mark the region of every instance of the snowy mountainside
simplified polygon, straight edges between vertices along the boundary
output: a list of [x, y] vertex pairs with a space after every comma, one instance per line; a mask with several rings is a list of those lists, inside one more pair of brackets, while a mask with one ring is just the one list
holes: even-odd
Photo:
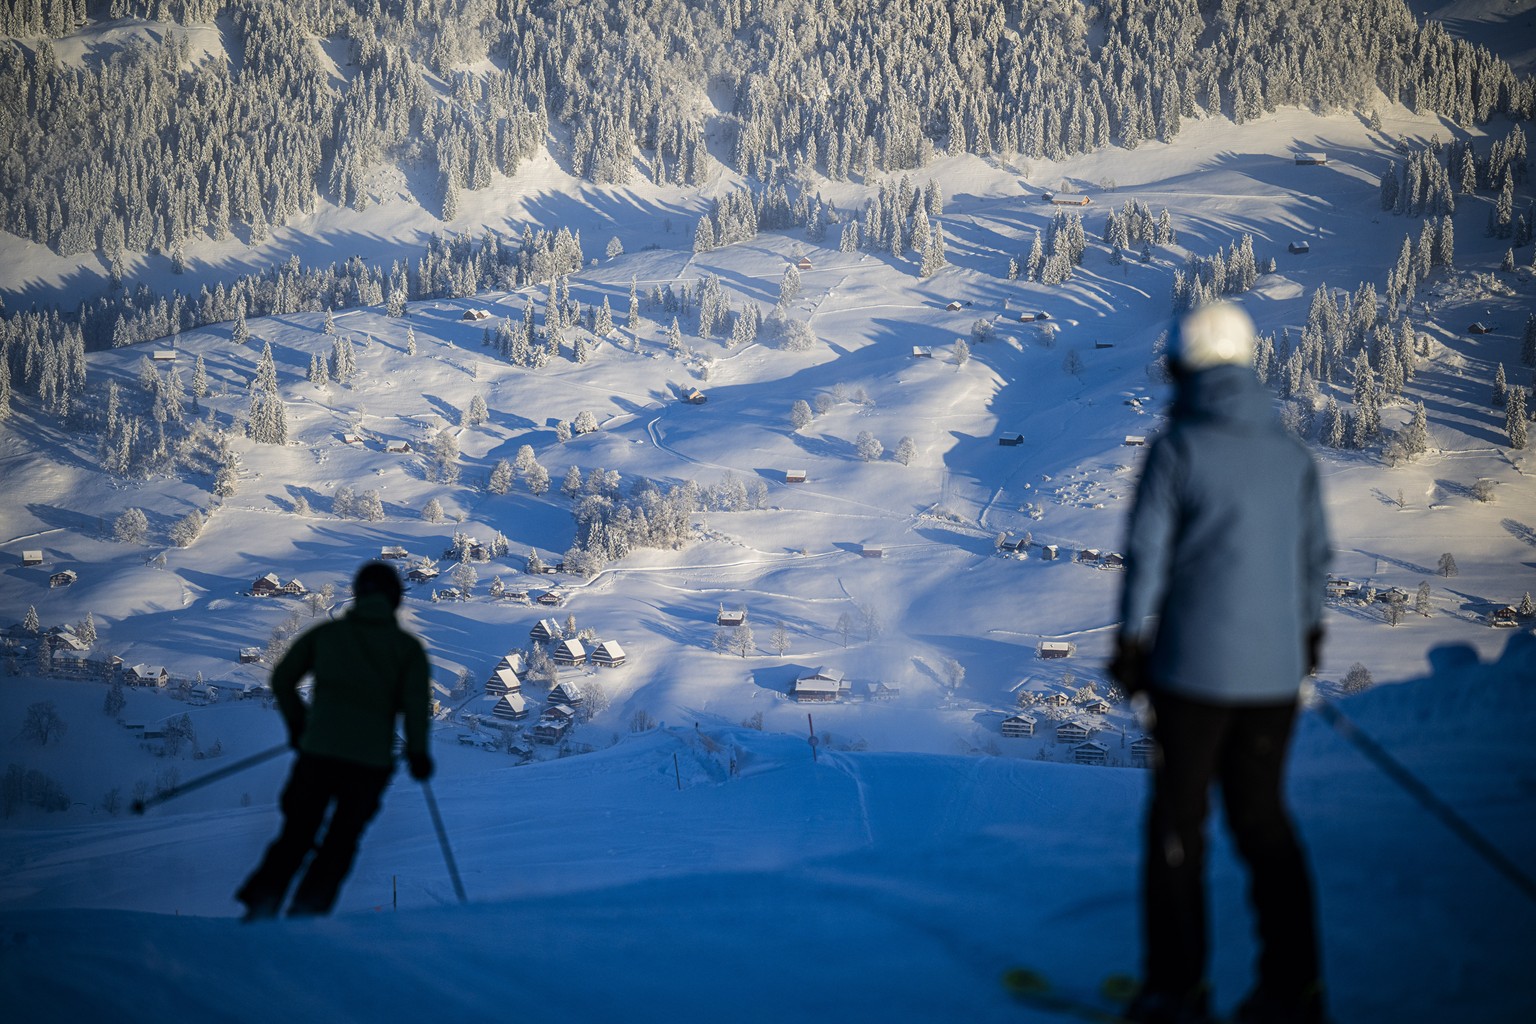
[[[50, 778], [70, 807], [55, 814], [22, 804], [0, 826], [0, 990], [24, 1019], [292, 1016], [297, 1021], [555, 1007], [576, 1019], [833, 1014], [908, 1020], [1029, 1020], [995, 990], [998, 971], [1019, 960], [1085, 983], [1135, 965], [1136, 832], [1145, 775], [1125, 766], [1141, 726], [1121, 700], [1098, 713], [1120, 577], [1071, 557], [1118, 546], [1140, 454], [1123, 439], [1155, 432], [1168, 391], [1148, 373], [1176, 272], [1247, 234], [1278, 267], [1241, 298], [1266, 333], [1299, 335], [1318, 287], [1381, 286], [1400, 243], [1424, 221], [1381, 211], [1377, 180], [1404, 140], [1493, 137], [1383, 103], [1380, 131], [1359, 116], [1283, 110], [1255, 121], [1189, 120], [1177, 140], [1050, 161], [947, 156], [911, 176], [941, 184], [948, 267], [924, 279], [908, 254], [844, 253], [793, 230], [694, 254], [691, 227], [731, 174], [686, 187], [582, 183], [546, 151], [461, 199], [455, 230], [571, 226], [594, 255], [614, 236], [624, 251], [570, 276], [572, 297], [623, 316], [630, 289], [719, 279], [734, 308], [772, 308], [788, 265], [809, 260], [789, 313], [815, 335], [809, 348], [700, 339], [682, 315], [682, 355], [667, 345], [671, 313], [645, 305], [636, 338], [625, 328], [536, 370], [514, 367], [482, 343], [483, 333], [547, 303], [547, 287], [411, 302], [406, 318], [356, 310], [252, 318], [244, 346], [220, 323], [177, 338], [175, 367], [186, 377], [201, 356], [211, 385], [192, 418], [224, 429], [238, 461], [233, 493], [214, 501], [215, 463], [141, 479], [111, 474], [94, 435], [65, 433], [28, 398], [0, 426], [0, 628], [35, 610], [43, 628], [95, 621], [96, 653], [221, 686], [220, 700], [193, 704], [177, 687], [130, 689], [118, 714], [103, 714], [103, 682], [36, 675], [29, 649], [0, 684], [2, 762]], [[1340, 575], [1376, 590], [1428, 588], [1427, 607], [1389, 625], [1381, 601], [1331, 600], [1322, 691], [1336, 695], [1356, 662], [1379, 684], [1344, 706], [1518, 862], [1534, 850], [1529, 625], [1493, 630], [1488, 614], [1535, 588], [1530, 452], [1510, 448], [1489, 395], [1499, 363], [1519, 385], [1521, 330], [1534, 301], [1527, 245], [1514, 272], [1496, 270], [1509, 242], [1482, 233], [1494, 194], [1458, 197], [1455, 270], [1435, 272], [1411, 308], [1428, 353], [1385, 423], [1402, 428], [1416, 399], [1430, 408], [1430, 450], [1393, 468], [1372, 452], [1319, 448]], [[435, 728], [436, 784], [473, 906], [457, 909], [419, 793], [399, 779], [333, 921], [238, 929], [228, 894], [273, 832], [283, 759], [132, 820], [126, 802], [282, 742], [279, 718], [259, 700], [230, 699], [271, 667], [237, 655], [328, 612], [295, 598], [248, 596], [261, 574], [342, 588], [359, 562], [391, 546], [439, 559], [457, 529], [510, 549], [478, 563], [469, 601], [431, 600], [451, 572], [411, 589], [402, 618], [428, 641], [445, 714]], [[1520, 895], [1309, 715], [1299, 733], [1293, 787], [1321, 886], [1329, 974], [1342, 1021], [1526, 1020], [1531, 911]], [[448, 696], [462, 673], [474, 690], [539, 619], [569, 617], [629, 652], [623, 668], [560, 670], [610, 704], [576, 727], [569, 758], [470, 748], [486, 698]], [[554, 563], [573, 542], [572, 504], [559, 490], [570, 465], [673, 486], [761, 488], [764, 507], [692, 513], [683, 547], [636, 548], [592, 576], [523, 574], [528, 552]], [[305, 261], [412, 256], [441, 224], [391, 178], [367, 210], [318, 205], [254, 248], [235, 238], [193, 247], [191, 275], [300, 254]], [[1085, 263], [1061, 286], [1006, 280], [1005, 267], [1051, 219], [1044, 190], [1089, 193]], [[1217, 994], [1226, 1006], [1242, 995], [1250, 953], [1240, 871], [1223, 846], [1216, 855]], [[1130, 199], [1170, 211], [1179, 242], [1115, 263], [1099, 236], [1108, 212]], [[243, 434], [263, 345], [271, 344], [287, 441], [267, 445]], [[807, 708], [786, 696], [795, 678], [823, 667], [900, 694]], [[139, 375], [153, 344], [90, 354], [90, 386], [148, 403]], [[550, 475], [549, 493], [492, 493], [487, 478], [527, 444]], [[1080, 767], [1052, 736], [1054, 698], [1105, 747], [1110, 768]], [[67, 261], [7, 238], [16, 279], [52, 289], [72, 279]], [[712, 649], [719, 608], [747, 608], [755, 636], [745, 655]], [[355, 351], [351, 383], [311, 383], [308, 367], [343, 338]], [[51, 701], [69, 729], [44, 745], [23, 736], [29, 708]], [[535, 595], [557, 585], [567, 602], [553, 609], [490, 597], [491, 577]], [[380, 518], [336, 514], [337, 488], [378, 493]], [[456, 440], [459, 483], [440, 480], [429, 451], [441, 432]], [[813, 179], [842, 210], [859, 209], [871, 186]], [[196, 738], [174, 755], [146, 736], [185, 716]], [[146, 513], [146, 538], [115, 540], [115, 519], [132, 507]], [[1001, 721], [1028, 708], [1042, 735], [1005, 739]], [[999, 556], [995, 538], [1029, 531], [1028, 558]], [[171, 535], [193, 510], [209, 520], [184, 548]], [[585, 412], [599, 428], [562, 442], [558, 427]], [[144, 258], [145, 278], [177, 283], [161, 259]], [[806, 427], [789, 421], [797, 399], [817, 407]], [[1070, 658], [1040, 658], [1043, 641], [1072, 645]], [[1327, 166], [1298, 166], [1295, 152], [1328, 152]], [[880, 458], [860, 457], [861, 432], [883, 443]], [[478, 397], [489, 419], [459, 426]], [[823, 745], [810, 760], [808, 709]]]
[[[465, 672], [473, 685], [550, 614], [624, 644], [630, 663], [615, 671], [566, 670], [566, 677], [603, 687], [613, 705], [590, 730], [598, 746], [639, 712], [666, 719], [685, 707], [796, 729], [797, 709], [782, 699], [796, 675], [827, 664], [860, 685], [882, 681], [902, 689], [898, 702], [827, 707], [830, 729], [880, 749], [985, 748], [1021, 692], [1101, 686], [1118, 575], [1070, 562], [1078, 550], [1116, 548], [1139, 457], [1122, 439], [1154, 432], [1165, 391], [1146, 374], [1183, 253], [1210, 253], [1244, 230], [1280, 265], [1245, 298], [1265, 332], [1298, 331], [1318, 286], [1353, 287], [1418, 221], [1381, 214], [1370, 179], [1394, 137], [1437, 127], [1403, 114], [1379, 135], [1355, 121], [1285, 111], [1263, 125], [1192, 124], [1177, 147], [1154, 146], [1031, 169], [1036, 181], [1118, 179], [1102, 206], [1133, 200], [1171, 209], [1179, 244], [1115, 268], [1096, 242], [1072, 280], [1055, 288], [1002, 278], [999, 269], [1051, 215], [1032, 183], [970, 156], [938, 164], [952, 264], [930, 279], [886, 255], [843, 253], [779, 232], [704, 253], [638, 246], [572, 276], [572, 297], [625, 310], [629, 291], [717, 276], [734, 308], [772, 306], [788, 261], [810, 258], [789, 316], [806, 321], [817, 340], [803, 352], [766, 341], [736, 347], [686, 334], [683, 357], [668, 351], [669, 313], [643, 305], [639, 330], [591, 339], [585, 363], [563, 354], [541, 370], [514, 368], [481, 341], [547, 290], [415, 302], [404, 319], [373, 308], [340, 311], [328, 336], [314, 313], [252, 320], [242, 347], [225, 324], [181, 336], [175, 367], [203, 359], [209, 388], [189, 420], [224, 429], [239, 460], [233, 495], [211, 499], [212, 467], [138, 481], [102, 472], [96, 438], [62, 435], [51, 419], [20, 408], [7, 424], [6, 550], [43, 549], [46, 565], [7, 569], [4, 611], [10, 622], [34, 606], [44, 627], [95, 617], [99, 652], [238, 687], [261, 682], [266, 666], [236, 663], [236, 653], [318, 613], [300, 601], [244, 596], [263, 573], [342, 588], [358, 562], [389, 546], [440, 559], [456, 531], [510, 542], [506, 553], [476, 564], [470, 601], [429, 601], [448, 576], [413, 589], [405, 617], [433, 646], [435, 681], [447, 690]], [[1530, 588], [1527, 456], [1501, 446], [1501, 417], [1481, 396], [1497, 361], [1515, 372], [1528, 272], [1483, 280], [1500, 242], [1461, 231], [1457, 273], [1435, 278], [1414, 320], [1430, 351], [1406, 395], [1431, 405], [1430, 452], [1393, 469], [1355, 453], [1322, 451], [1340, 575], [1382, 590], [1430, 585], [1428, 612], [1390, 627], [1373, 604], [1334, 603], [1326, 679], [1338, 680], [1358, 661], [1380, 681], [1411, 675], [1430, 646], [1455, 640], [1491, 652], [1502, 637], [1482, 623]], [[554, 563], [572, 543], [571, 505], [559, 485], [571, 467], [617, 472], [621, 485], [752, 485], [760, 499], [694, 515], [694, 533], [681, 549], [636, 548], [591, 578], [523, 575], [528, 552]], [[276, 446], [241, 437], [262, 348], [271, 345], [288, 440]], [[487, 476], [527, 444], [551, 476], [549, 494], [489, 492]], [[92, 372], [142, 404], [143, 346], [92, 355]], [[719, 606], [748, 607], [756, 641], [746, 659], [710, 651]], [[345, 339], [357, 365], [350, 383], [310, 383], [309, 367]], [[554, 611], [488, 595], [494, 577], [533, 596], [555, 585], [569, 601]], [[378, 494], [378, 519], [335, 515], [337, 487]], [[428, 449], [441, 430], [456, 442], [458, 483], [439, 480]], [[144, 542], [113, 540], [113, 521], [129, 507], [147, 514]], [[186, 548], [169, 543], [175, 524], [196, 509], [208, 522]], [[1294, 165], [1292, 149], [1328, 145], [1337, 155], [1325, 168]], [[996, 558], [997, 535], [1034, 540], [1029, 559]], [[560, 442], [557, 426], [587, 413], [600, 429]], [[1036, 658], [1042, 641], [1076, 644], [1074, 660]], [[1494, 334], [1468, 338], [1463, 325], [1478, 315], [1503, 324]], [[798, 430], [789, 420], [797, 399], [816, 404], [814, 420]], [[1488, 199], [1465, 198], [1457, 222], [1477, 223]], [[75, 586], [48, 588], [48, 575], [72, 566], [82, 574]], [[1304, 234], [1317, 243], [1305, 257], [1284, 252], [1285, 240]], [[484, 424], [458, 425], [478, 398], [489, 411]], [[1134, 730], [1123, 709], [1089, 725]], [[863, 433], [886, 449], [872, 462], [859, 457]], [[1383, 412], [1390, 427], [1407, 422], [1407, 401]], [[1047, 324], [1017, 322], [1033, 308], [1052, 312]], [[1458, 575], [1439, 575], [1441, 554], [1454, 553]], [[902, 437], [912, 441], [910, 465], [893, 458]], [[1474, 498], [1479, 480], [1491, 481], [1494, 502]], [[993, 325], [992, 340], [973, 340], [977, 320]], [[708, 395], [701, 406], [679, 400], [696, 386]], [[787, 642], [781, 656], [769, 639], [781, 625]], [[1067, 556], [1046, 562], [1045, 543]]]

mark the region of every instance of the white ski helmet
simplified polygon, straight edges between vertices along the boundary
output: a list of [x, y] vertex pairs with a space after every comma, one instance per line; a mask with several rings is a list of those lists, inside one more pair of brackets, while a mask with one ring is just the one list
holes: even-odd
[[1231, 302], [1221, 301], [1203, 306], [1186, 314], [1175, 326], [1167, 345], [1167, 356], [1187, 371], [1196, 371], [1220, 365], [1253, 366], [1255, 354], [1255, 329], [1252, 320], [1242, 308]]

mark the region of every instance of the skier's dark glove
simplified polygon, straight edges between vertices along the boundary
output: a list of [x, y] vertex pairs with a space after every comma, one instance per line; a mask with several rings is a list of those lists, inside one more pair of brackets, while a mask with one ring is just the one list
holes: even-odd
[[1308, 632], [1306, 652], [1307, 656], [1307, 675], [1315, 675], [1320, 667], [1321, 663], [1321, 652], [1325, 634], [1323, 627], [1317, 626]]
[[434, 773], [435, 767], [433, 760], [429, 755], [422, 753], [420, 754], [411, 754], [407, 755], [410, 776], [415, 780], [423, 782], [428, 781]]
[[1109, 673], [1120, 685], [1128, 698], [1146, 689], [1148, 684], [1147, 653], [1143, 645], [1137, 640], [1122, 633], [1117, 639], [1115, 653], [1109, 665]]

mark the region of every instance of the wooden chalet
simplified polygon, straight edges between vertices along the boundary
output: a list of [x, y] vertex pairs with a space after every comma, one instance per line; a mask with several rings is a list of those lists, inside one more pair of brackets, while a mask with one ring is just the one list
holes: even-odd
[[396, 439], [386, 442], [385, 451], [391, 454], [407, 454], [412, 453], [413, 449], [409, 442], [401, 439]]
[[489, 310], [482, 308], [472, 308], [466, 310], [461, 317], [461, 321], [482, 321], [491, 318], [492, 315]]
[[295, 578], [282, 585], [280, 592], [287, 596], [302, 596], [308, 592], [306, 588], [299, 579]]
[[1088, 739], [1091, 731], [1076, 721], [1068, 720], [1057, 725], [1055, 731], [1055, 738], [1057, 742], [1080, 743]]
[[912, 356], [915, 358], [933, 358], [933, 351], [931, 347], [927, 346], [912, 346]]
[[958, 311], [963, 309], [963, 303], [958, 300], [952, 300], [947, 303], [945, 307], [947, 311]]
[[707, 400], [707, 396], [700, 390], [696, 388], [690, 388], [686, 393], [684, 397], [685, 401], [691, 404], [704, 404]]
[[1124, 446], [1135, 447], [1144, 447], [1148, 441], [1144, 435], [1126, 435], [1123, 442]]
[[1116, 552], [1108, 552], [1103, 557], [1100, 564], [1102, 568], [1109, 570], [1123, 570], [1125, 567], [1125, 558], [1123, 554]]
[[796, 264], [797, 269], [801, 271], [807, 271], [813, 269], [813, 265], [808, 256], [801, 256]]
[[176, 349], [154, 349], [152, 355], [153, 362], [176, 362], [178, 358], [178, 353]]
[[1072, 653], [1072, 644], [1068, 642], [1042, 641], [1038, 647], [1038, 656], [1043, 659], [1069, 658]]
[[1075, 745], [1072, 752], [1074, 764], [1102, 766], [1107, 765], [1108, 753], [1108, 748], [1102, 744], [1092, 741], [1086, 741]]
[[506, 668], [498, 667], [491, 674], [484, 683], [484, 693], [488, 696], [498, 696], [508, 693], [517, 693], [521, 691], [521, 681], [517, 674]]
[[868, 684], [868, 699], [879, 701], [892, 700], [900, 696], [900, 690], [899, 686], [879, 681]]
[[535, 742], [552, 745], [560, 743], [568, 733], [572, 725], [570, 720], [542, 718], [531, 730], [532, 737]]
[[412, 582], [419, 583], [423, 583], [428, 582], [436, 578], [439, 574], [439, 570], [434, 566], [415, 566], [407, 574], [407, 579]]
[[587, 658], [587, 653], [584, 646], [578, 638], [563, 639], [554, 647], [551, 657], [555, 664], [570, 666], [585, 664]]
[[267, 573], [253, 582], [250, 587], [250, 595], [256, 597], [263, 597], [274, 596], [281, 592], [282, 584], [278, 576], [274, 573]]
[[807, 470], [801, 469], [791, 469], [785, 471], [785, 483], [804, 483], [807, 479]]
[[1132, 741], [1129, 747], [1133, 765], [1139, 767], [1148, 768], [1152, 767], [1156, 752], [1156, 743], [1151, 737], [1143, 735]]
[[1050, 201], [1053, 205], [1063, 206], [1084, 207], [1091, 205], [1091, 197], [1085, 194], [1075, 193], [1066, 194], [1060, 193], [1051, 194]]
[[1517, 609], [1510, 606], [1504, 606], [1493, 610], [1490, 614], [1489, 619], [1490, 626], [1497, 628], [1515, 628], [1519, 625]]
[[558, 607], [564, 604], [564, 596], [560, 591], [552, 589], [541, 593], [537, 599], [537, 603], [542, 606], [551, 607]]
[[562, 634], [560, 626], [552, 619], [540, 619], [530, 631], [530, 640], [536, 643], [548, 643], [558, 640]]
[[1357, 595], [1359, 591], [1359, 585], [1347, 579], [1336, 577], [1329, 577], [1325, 583], [1325, 592], [1328, 597], [1340, 598]]
[[822, 667], [813, 673], [796, 679], [790, 693], [798, 702], [833, 702], [846, 695], [850, 689], [849, 683], [842, 672]]
[[1475, 335], [1485, 335], [1493, 332], [1494, 328], [1479, 321], [1471, 323], [1468, 328], [1468, 333]]
[[563, 707], [568, 711], [572, 708], [581, 706], [586, 700], [580, 688], [570, 682], [562, 682], [553, 686], [547, 699], [551, 709], [558, 709]]
[[1032, 737], [1035, 733], [1037, 721], [1033, 716], [1022, 714], [1017, 714], [1004, 719], [1001, 725], [1001, 732], [1004, 737], [1013, 738], [1025, 738]]
[[44, 554], [42, 550], [38, 549], [28, 549], [22, 551], [21, 562], [22, 566], [26, 567], [42, 565], [44, 561]]
[[381, 560], [405, 560], [409, 558], [409, 552], [404, 547], [395, 545], [388, 545], [381, 547], [380, 556]]
[[1303, 151], [1295, 154], [1294, 159], [1295, 165], [1326, 165], [1329, 159], [1326, 153], [1317, 151]]
[[619, 643], [611, 640], [602, 642], [596, 645], [591, 653], [591, 660], [594, 665], [607, 668], [617, 668], [624, 664], [627, 656]]
[[747, 612], [746, 608], [734, 609], [726, 609], [722, 603], [719, 607], [717, 615], [717, 625], [732, 627], [741, 625], [747, 620]]
[[129, 685], [163, 687], [167, 685], [170, 677], [167, 669], [162, 666], [155, 666], [142, 663], [131, 667], [127, 671]]
[[262, 657], [262, 649], [258, 647], [246, 647], [240, 649], [238, 653], [238, 661], [242, 664], [250, 664], [259, 662]]
[[1287, 247], [1287, 251], [1292, 254], [1306, 254], [1310, 252], [1310, 245], [1309, 241], [1303, 240], [1297, 240], [1289, 243]]
[[1046, 311], [1032, 310], [1020, 311], [1017, 319], [1019, 322], [1028, 323], [1048, 321], [1050, 317]]
[[1056, 560], [1059, 556], [1059, 549], [1058, 545], [1052, 544], [1042, 545], [1042, 552], [1041, 557], [1045, 560]]
[[1018, 446], [1023, 444], [1024, 440], [1024, 436], [1019, 433], [1006, 433], [998, 436], [998, 444], [1001, 446]]
[[107, 675], [108, 671], [104, 662], [94, 658], [88, 650], [66, 649], [54, 649], [51, 661], [51, 671], [55, 674], [80, 677], [103, 676]]
[[884, 557], [885, 552], [883, 547], [871, 545], [862, 545], [859, 552], [861, 557], [879, 559]]
[[527, 701], [520, 693], [508, 692], [500, 695], [492, 710], [492, 714], [497, 718], [508, 720], [518, 720], [527, 717], [529, 713]]
[[54, 652], [69, 651], [81, 652], [89, 649], [89, 645], [68, 629], [57, 627], [48, 630]]
[[363, 440], [361, 436], [352, 432], [342, 432], [341, 437], [344, 444], [355, 447], [363, 447]]
[[1082, 708], [1085, 712], [1102, 715], [1110, 713], [1112, 706], [1107, 702], [1100, 698], [1095, 698], [1082, 705]]
[[49, 579], [49, 584], [50, 588], [68, 587], [78, 581], [78, 574], [73, 570], [65, 570], [52, 574]]
[[541, 719], [555, 720], [571, 722], [576, 719], [576, 709], [568, 704], [561, 703], [547, 705], [541, 713]]
[[1042, 703], [1056, 707], [1064, 707], [1069, 706], [1070, 702], [1069, 698], [1064, 694], [1058, 691], [1049, 694], [1042, 698]]

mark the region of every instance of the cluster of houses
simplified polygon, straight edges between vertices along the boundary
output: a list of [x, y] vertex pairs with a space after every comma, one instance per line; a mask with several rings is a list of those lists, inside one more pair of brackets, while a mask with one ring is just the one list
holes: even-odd
[[[513, 650], [497, 661], [483, 685], [485, 700], [491, 704], [490, 717], [504, 723], [522, 722], [531, 715], [532, 709], [523, 693], [523, 681], [529, 667], [523, 652]], [[592, 664], [600, 667], [614, 668], [624, 665], [627, 656], [618, 641], [598, 641], [589, 649], [578, 637], [564, 637], [558, 624], [551, 619], [542, 619], [530, 631], [530, 641], [546, 648], [552, 661], [561, 666]], [[536, 743], [558, 745], [569, 733], [586, 698], [581, 687], [571, 682], [558, 682], [552, 688], [529, 734]], [[475, 744], [477, 737], [467, 734], [460, 737], [462, 743]]]
[[1026, 537], [1015, 537], [1004, 533], [998, 544], [998, 551], [1003, 554], [1010, 554], [1020, 557], [1026, 557], [1031, 546], [1039, 547], [1041, 560], [1052, 561], [1058, 559], [1060, 555], [1059, 545], [1053, 544], [1043, 544], [1035, 545]]
[[[1031, 547], [1039, 547], [1041, 560], [1051, 561], [1058, 559], [1061, 553], [1059, 546], [1055, 544], [1034, 544], [1026, 537], [1015, 537], [1005, 533], [998, 542], [997, 547], [999, 553], [1026, 556]], [[1075, 560], [1078, 564], [1105, 570], [1122, 570], [1126, 567], [1124, 555], [1116, 552], [1105, 552], [1095, 548], [1086, 548], [1078, 551]]]
[[561, 666], [579, 666], [589, 663], [604, 668], [617, 668], [624, 664], [627, 656], [618, 642], [613, 640], [596, 641], [590, 651], [578, 637], [564, 637], [558, 624], [552, 619], [541, 619], [530, 631], [530, 638], [532, 642], [546, 646], [554, 663]]
[[276, 573], [269, 572], [253, 582], [249, 589], [250, 596], [257, 597], [292, 596], [302, 596], [308, 593], [307, 589], [297, 577], [284, 582]]
[[[855, 697], [853, 684], [842, 671], [822, 666], [810, 673], [797, 677], [791, 685], [790, 696], [799, 703], [829, 703]], [[880, 681], [864, 683], [861, 694], [865, 699], [879, 701], [892, 700], [901, 694], [898, 686]]]
[[121, 683], [126, 686], [147, 688], [159, 691], [174, 689], [185, 695], [189, 704], [207, 704], [217, 702], [223, 694], [233, 693], [242, 698], [264, 688], [257, 684], [236, 684], [174, 677], [166, 666], [147, 663], [129, 664], [120, 656], [93, 651], [91, 646], [66, 627], [54, 626], [35, 635], [11, 630], [4, 638], [6, 651], [12, 655], [30, 654], [32, 650], [26, 642], [35, 642], [39, 647], [46, 646], [48, 652], [46, 673], [53, 676]]
[[1109, 570], [1123, 570], [1125, 566], [1125, 559], [1123, 554], [1115, 552], [1103, 552], [1098, 549], [1087, 548], [1079, 551], [1077, 559], [1078, 564], [1088, 565], [1093, 568]]
[[[1108, 764], [1109, 751], [1106, 745], [1094, 739], [1095, 729], [1074, 718], [1069, 718], [1056, 723], [1051, 732], [1053, 743], [1069, 745], [1072, 763], [1103, 766]], [[1000, 729], [1002, 736], [1009, 739], [1033, 738], [1043, 733], [1044, 726], [1038, 716], [1022, 711], [1003, 719]], [[1144, 734], [1129, 744], [1132, 766], [1151, 767], [1156, 743]], [[1106, 715], [1113, 709], [1103, 698], [1093, 697], [1078, 707], [1081, 712], [1096, 715]], [[1048, 707], [1065, 709], [1071, 705], [1071, 701], [1064, 693], [1054, 692], [1045, 697], [1042, 703]]]

